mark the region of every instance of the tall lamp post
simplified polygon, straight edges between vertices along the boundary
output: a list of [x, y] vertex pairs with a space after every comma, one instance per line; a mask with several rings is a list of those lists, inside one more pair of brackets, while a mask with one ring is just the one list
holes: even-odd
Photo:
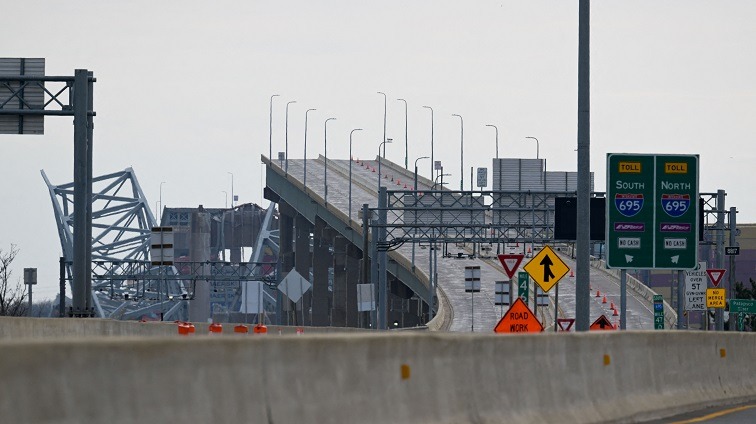
[[327, 206], [328, 187], [327, 186], [327, 126], [328, 122], [332, 120], [336, 120], [336, 118], [332, 117], [326, 119], [324, 125], [324, 201]]
[[431, 162], [431, 169], [430, 178], [433, 179], [435, 162], [434, 161], [434, 112], [432, 107], [428, 106], [421, 106], [424, 108], [428, 108], [431, 112], [431, 158], [430, 156]]
[[408, 169], [408, 109], [407, 100], [401, 98], [396, 100], [404, 102], [405, 106], [405, 169]]
[[496, 154], [495, 158], [498, 159], [499, 157], [499, 152], [498, 133], [498, 129], [496, 125], [490, 124], [486, 124], [487, 127], [493, 127], [495, 130], [495, 136], [496, 150]]
[[419, 157], [415, 160], [414, 171], [414, 189], [417, 193], [418, 187], [418, 168], [417, 163], [419, 160], [429, 158], [428, 156], [422, 156], [424, 157]]
[[[289, 101], [286, 105], [285, 131], [285, 164], [284, 171], [285, 169], [285, 174], [288, 175], [288, 115], [289, 105], [297, 102], [295, 101]], [[233, 205], [233, 198], [232, 200], [232, 207]]]
[[234, 205], [234, 174], [230, 172], [227, 172], [227, 174], [231, 175], [231, 206], [233, 209]]
[[[417, 192], [418, 194], [418, 168], [417, 163], [419, 160], [429, 158], [428, 156], [424, 156], [416, 159], [414, 166], [414, 184], [413, 188], [414, 192], [414, 208], [418, 208], [417, 207], [418, 199]], [[413, 270], [415, 265], [415, 243], [413, 239], [412, 248], [412, 255], [411, 259]], [[417, 224], [417, 217], [418, 211], [415, 209], [413, 213], [414, 219], [415, 224]], [[415, 234], [417, 230], [416, 228], [413, 228], [413, 234]]]
[[452, 116], [456, 116], [460, 118], [461, 140], [460, 163], [461, 166], [460, 171], [460, 189], [462, 192], [463, 188], [464, 166], [464, 162], [463, 158], [464, 152], [464, 139], [463, 120], [462, 116], [457, 114], [453, 114]]
[[[536, 159], [538, 160], [539, 158], [539, 142], [537, 138], [536, 137], [528, 136], [527, 135], [526, 139], [532, 139], [536, 141], [537, 149]], [[544, 182], [543, 170], [541, 173], [541, 183], [545, 185]]]
[[162, 202], [162, 185], [166, 183], [163, 180], [160, 184], [159, 195], [159, 201], [160, 209], [156, 210], [156, 216], [158, 223], [158, 225], [161, 225], [161, 215], [160, 210], [161, 210], [163, 205]]
[[349, 217], [351, 220], [352, 206], [352, 148], [352, 136], [355, 131], [362, 131], [362, 128], [356, 128], [351, 130], [349, 140], [349, 192], [348, 205]]
[[[387, 97], [385, 93], [381, 92], [377, 92], [377, 94], [379, 94], [383, 95], [384, 99], [384, 105], [383, 126], [383, 142], [387, 141], [386, 134], [387, 110]], [[379, 157], [381, 154], [380, 149], [379, 151]], [[384, 151], [384, 157], [385, 155], [385, 149]], [[379, 163], [379, 168], [380, 166], [380, 161]]]
[[303, 182], [305, 193], [307, 192], [307, 138], [308, 116], [309, 111], [314, 111], [317, 109], [311, 108], [306, 110], [305, 115], [304, 138], [304, 156], [303, 154], [304, 162], [304, 169]]
[[272, 113], [273, 99], [274, 97], [278, 97], [281, 95], [275, 94], [270, 96], [270, 115], [269, 113], [270, 118], [269, 139], [269, 155], [268, 159], [272, 161]]
[[536, 137], [528, 136], [524, 138], [527, 139], [532, 139], [536, 141], [537, 149], [537, 153], [536, 158], [539, 159], [539, 142], [537, 138]]
[[378, 193], [380, 193], [381, 183], [381, 162], [382, 164], [381, 155], [381, 147], [383, 147], [384, 157], [385, 155], [385, 144], [390, 143], [392, 143], [392, 139], [388, 138], [390, 139], [385, 139], [384, 141], [379, 144], [378, 155]]

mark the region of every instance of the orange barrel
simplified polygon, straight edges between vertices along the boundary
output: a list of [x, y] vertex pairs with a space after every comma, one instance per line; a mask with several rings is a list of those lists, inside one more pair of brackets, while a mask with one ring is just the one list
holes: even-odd
[[188, 335], [189, 333], [189, 326], [183, 323], [179, 323], [178, 326], [178, 334], [181, 335]]
[[267, 328], [265, 325], [261, 324], [258, 324], [254, 326], [253, 330], [254, 334], [266, 334], [267, 332]]
[[222, 332], [222, 325], [219, 323], [213, 323], [209, 325], [209, 334], [221, 334]]
[[246, 334], [250, 331], [249, 330], [247, 325], [239, 324], [234, 327], [234, 332], [237, 333], [242, 334]]

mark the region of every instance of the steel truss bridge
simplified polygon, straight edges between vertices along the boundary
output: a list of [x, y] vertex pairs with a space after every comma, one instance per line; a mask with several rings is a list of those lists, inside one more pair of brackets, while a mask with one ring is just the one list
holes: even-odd
[[[151, 230], [157, 223], [132, 168], [96, 177], [92, 179], [94, 189], [91, 197], [92, 223], [91, 297], [96, 317], [126, 319], [139, 319], [145, 317], [162, 317], [167, 320], [186, 319], [185, 300], [193, 300], [197, 281], [209, 281], [212, 285], [229, 292], [231, 308], [244, 312], [248, 298], [245, 291], [254, 287], [249, 282], [267, 283], [263, 297], [266, 312], [275, 308], [275, 297], [270, 294], [275, 279], [276, 262], [262, 262], [263, 247], [267, 247], [276, 253], [278, 249], [277, 229], [272, 228], [274, 209], [260, 210], [265, 215], [249, 262], [232, 264], [228, 262], [176, 262], [174, 266], [153, 266], [149, 260]], [[64, 259], [61, 268], [61, 279], [71, 283], [74, 246], [74, 183], [55, 185], [50, 182], [45, 172], [41, 171], [50, 195]]]

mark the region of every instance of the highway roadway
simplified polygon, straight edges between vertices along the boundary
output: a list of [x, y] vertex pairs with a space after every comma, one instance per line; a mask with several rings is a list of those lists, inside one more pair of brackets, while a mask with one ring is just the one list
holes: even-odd
[[[449, 330], [459, 332], [491, 332], [502, 315], [502, 307], [494, 305], [494, 281], [507, 279], [502, 267], [495, 257], [496, 249], [494, 245], [490, 258], [458, 259], [456, 252], [469, 252], [470, 246], [461, 247], [451, 244], [447, 247], [453, 258], [438, 256], [438, 288], [446, 294], [453, 311], [453, 316]], [[373, 207], [377, 206], [378, 165], [377, 161], [353, 161], [352, 166], [352, 205], [351, 218], [358, 222], [358, 211], [364, 202]], [[620, 293], [618, 280], [598, 270], [591, 268], [592, 297], [590, 314], [592, 322], [603, 314], [613, 323], [619, 323], [619, 316], [614, 317], [610, 307], [612, 302], [619, 308]], [[349, 194], [349, 161], [328, 159], [328, 203], [347, 213]], [[652, 305], [628, 289], [627, 329], [653, 329], [653, 318]], [[560, 317], [575, 318], [575, 277], [565, 277], [559, 284], [559, 303]], [[410, 189], [413, 174], [384, 159], [382, 169], [386, 177], [381, 184], [392, 189], [404, 189], [405, 183]], [[316, 159], [307, 160], [307, 188], [323, 197], [325, 174], [323, 157]], [[481, 266], [481, 292], [473, 294], [464, 292], [464, 267], [473, 265]], [[415, 266], [427, 273], [429, 265], [429, 249], [415, 246]], [[538, 314], [544, 326], [553, 330], [554, 320], [553, 306], [555, 298], [553, 288], [550, 294], [550, 305], [547, 315], [542, 307]], [[300, 159], [288, 159], [288, 174], [303, 183], [304, 161]], [[411, 258], [412, 245], [405, 245], [396, 250], [407, 258]], [[562, 258], [572, 270], [576, 264], [563, 252], [559, 252]], [[421, 182], [418, 189], [422, 190], [431, 188]], [[279, 161], [272, 161], [273, 166], [284, 168]], [[601, 292], [601, 297], [595, 298], [596, 289]], [[606, 304], [601, 303], [605, 295], [607, 300]], [[521, 244], [518, 248], [525, 250], [526, 246]]]

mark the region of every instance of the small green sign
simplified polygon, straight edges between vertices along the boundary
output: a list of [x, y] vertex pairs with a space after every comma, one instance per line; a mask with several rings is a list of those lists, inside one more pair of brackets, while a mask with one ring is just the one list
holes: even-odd
[[518, 297], [523, 300], [526, 305], [530, 304], [529, 303], [529, 273], [520, 271], [522, 272], [518, 272]]
[[664, 330], [664, 310], [663, 295], [653, 295], [654, 317], [654, 329], [659, 329]]
[[756, 300], [740, 299], [733, 299], [729, 301], [730, 303], [730, 312], [735, 313], [741, 313], [756, 314]]

